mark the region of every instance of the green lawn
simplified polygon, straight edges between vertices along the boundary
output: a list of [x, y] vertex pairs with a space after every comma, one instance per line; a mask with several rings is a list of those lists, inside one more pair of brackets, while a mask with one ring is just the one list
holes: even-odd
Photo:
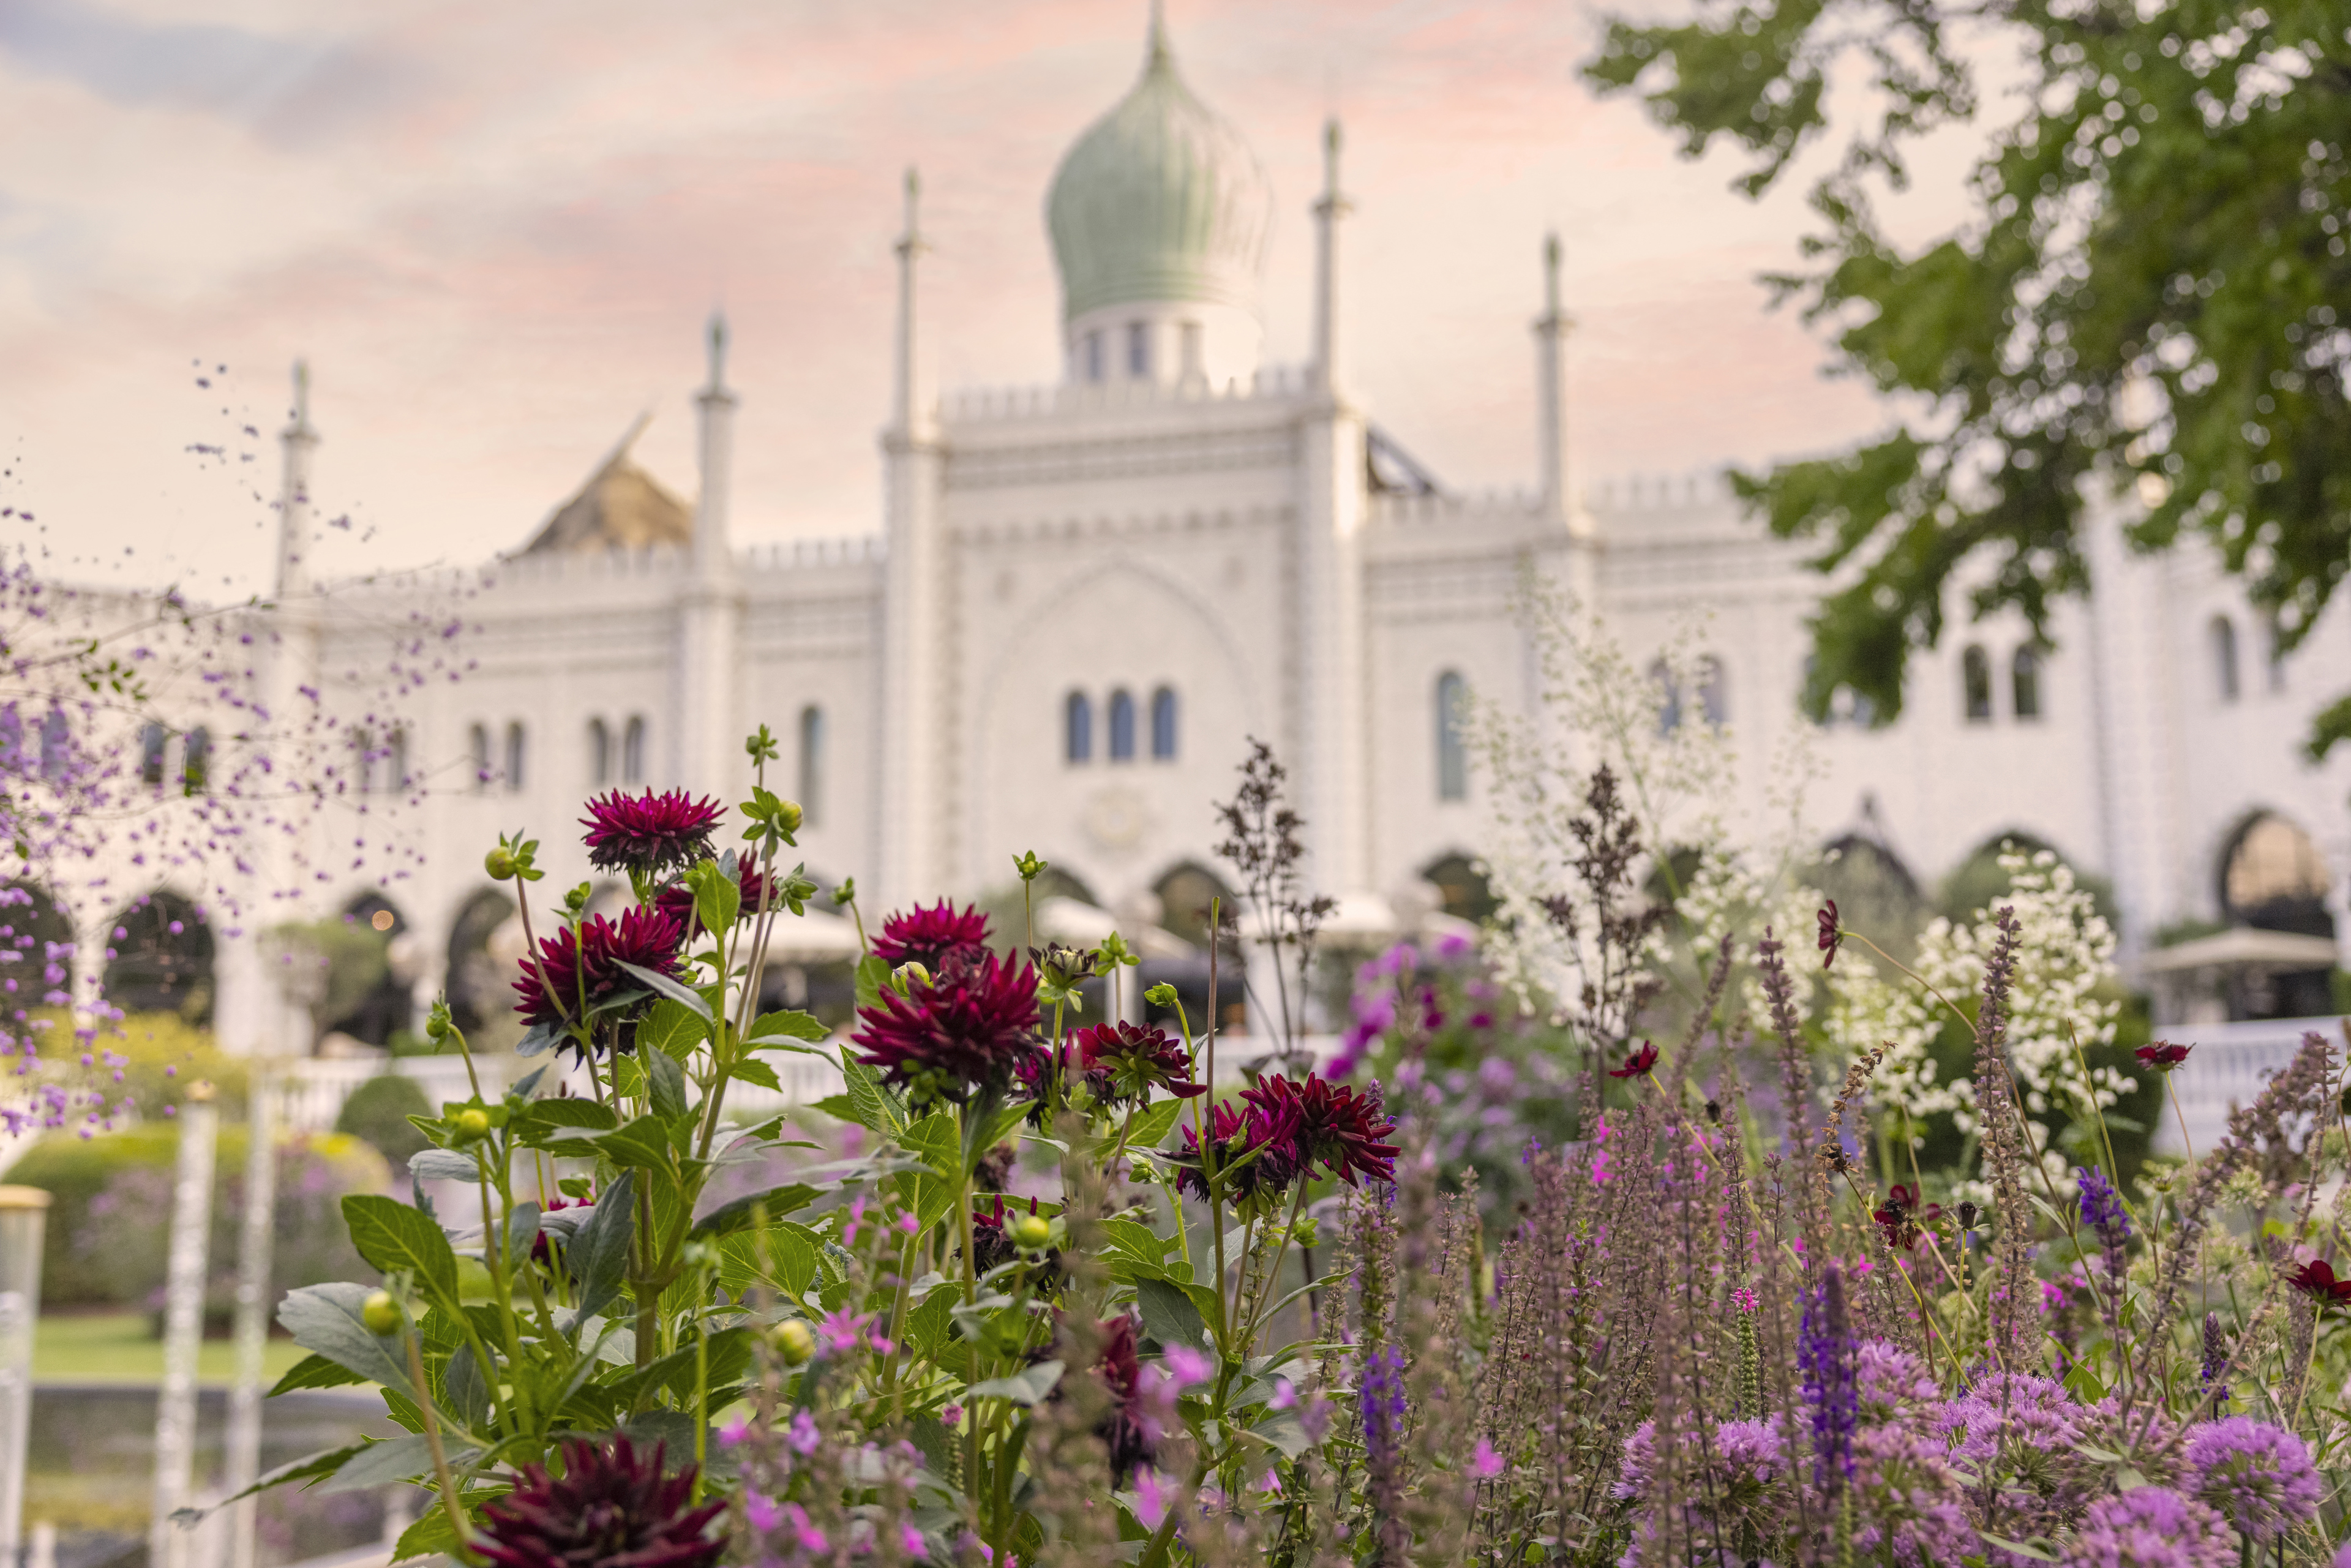
[[[162, 1342], [150, 1335], [148, 1316], [135, 1312], [45, 1315], [39, 1320], [35, 1341], [34, 1376], [36, 1384], [98, 1384], [157, 1385], [162, 1380]], [[235, 1352], [229, 1341], [205, 1341], [199, 1355], [199, 1379], [203, 1384], [225, 1385], [234, 1379]], [[299, 1360], [305, 1352], [287, 1339], [271, 1339], [265, 1349], [266, 1375], [271, 1383]]]

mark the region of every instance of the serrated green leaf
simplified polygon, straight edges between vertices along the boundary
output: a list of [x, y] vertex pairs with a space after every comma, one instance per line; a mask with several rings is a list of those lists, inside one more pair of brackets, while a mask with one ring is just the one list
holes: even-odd
[[419, 1210], [387, 1196], [354, 1193], [342, 1198], [341, 1207], [354, 1249], [372, 1266], [387, 1274], [411, 1270], [423, 1288], [454, 1301], [455, 1294], [456, 1259], [442, 1228]]
[[643, 1054], [650, 1088], [650, 1110], [664, 1123], [672, 1122], [684, 1113], [686, 1106], [686, 1088], [683, 1068], [677, 1060], [665, 1051], [653, 1051]]
[[629, 973], [656, 995], [684, 1006], [706, 1025], [714, 1020], [710, 1005], [697, 991], [683, 983], [659, 972], [621, 960], [615, 960], [617, 967]]
[[765, 1042], [787, 1040], [812, 1043], [822, 1043], [833, 1031], [820, 1020], [805, 1011], [787, 1009], [761, 1015], [752, 1025], [746, 1043], [757, 1049]]
[[378, 1336], [366, 1328], [360, 1315], [366, 1298], [372, 1293], [368, 1286], [347, 1282], [334, 1282], [294, 1290], [279, 1301], [277, 1318], [301, 1348], [336, 1363], [357, 1375], [360, 1380], [378, 1382], [404, 1394], [411, 1389], [404, 1353], [399, 1336]]
[[710, 1037], [710, 1024], [679, 1001], [664, 998], [656, 1003], [636, 1027], [636, 1039], [641, 1048], [649, 1045], [660, 1052], [683, 1061]]
[[1166, 1098], [1153, 1103], [1138, 1113], [1127, 1137], [1128, 1147], [1134, 1149], [1156, 1148], [1171, 1135], [1181, 1115], [1186, 1101], [1175, 1098]]
[[666, 1172], [672, 1167], [674, 1154], [667, 1125], [658, 1114], [646, 1114], [595, 1139], [597, 1150], [616, 1165]]
[[889, 983], [892, 969], [890, 964], [879, 956], [868, 955], [860, 961], [856, 967], [854, 977], [856, 1006], [860, 1012], [879, 1007], [881, 992]]
[[1135, 1285], [1137, 1302], [1146, 1335], [1164, 1345], [1182, 1345], [1196, 1350], [1207, 1350], [1210, 1343], [1205, 1316], [1186, 1288], [1163, 1280], [1139, 1279]]
[[781, 1083], [772, 1068], [754, 1058], [747, 1058], [735, 1062], [728, 1071], [730, 1078], [775, 1092], [781, 1092]]
[[273, 1397], [284, 1393], [305, 1389], [323, 1389], [365, 1383], [368, 1379], [330, 1359], [314, 1353], [306, 1355], [285, 1374], [268, 1391], [265, 1397]]
[[578, 1321], [597, 1315], [620, 1294], [635, 1224], [634, 1171], [625, 1169], [597, 1200], [592, 1217], [563, 1256], [579, 1286]]

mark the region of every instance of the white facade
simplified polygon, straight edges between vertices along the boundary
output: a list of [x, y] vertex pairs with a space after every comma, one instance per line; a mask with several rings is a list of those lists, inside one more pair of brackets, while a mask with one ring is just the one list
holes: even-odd
[[[1534, 676], [1509, 599], [1528, 567], [1576, 582], [1640, 659], [1700, 605], [1750, 786], [1796, 713], [1817, 578], [1714, 487], [1684, 481], [1579, 492], [1567, 475], [1556, 247], [1534, 332], [1541, 405], [1527, 411], [1535, 492], [1480, 500], [1429, 490], [1386, 449], [1344, 373], [1345, 225], [1335, 127], [1319, 225], [1313, 364], [1261, 366], [1257, 270], [1272, 195], [1239, 133], [1190, 97], [1156, 37], [1142, 82], [1070, 155], [1049, 205], [1067, 297], [1060, 385], [937, 396], [929, 390], [920, 226], [910, 179], [882, 535], [834, 544], [738, 549], [726, 538], [728, 421], [721, 340], [703, 393], [701, 502], [689, 512], [617, 455], [538, 543], [497, 565], [465, 608], [473, 672], [420, 698], [409, 755], [463, 761], [421, 777], [392, 819], [422, 849], [421, 869], [387, 892], [422, 939], [421, 998], [437, 988], [459, 913], [487, 888], [479, 858], [501, 830], [538, 833], [553, 890], [588, 874], [572, 824], [596, 789], [641, 783], [743, 798], [742, 735], [764, 722], [783, 742], [771, 784], [810, 807], [802, 848], [812, 873], [858, 879], [868, 911], [1001, 885], [1024, 850], [1074, 873], [1106, 908], [1133, 908], [1175, 867], [1217, 867], [1211, 801], [1229, 795], [1249, 737], [1265, 737], [1291, 768], [1322, 891], [1396, 897], [1438, 859], [1479, 845], [1479, 801], [1443, 789], [1437, 690], [1447, 674], [1504, 705], [1527, 705]], [[2313, 768], [2296, 749], [2316, 706], [2351, 686], [2351, 632], [2339, 608], [2275, 671], [2239, 588], [2199, 549], [2134, 559], [2110, 522], [2095, 534], [2095, 599], [2063, 605], [2038, 676], [2039, 715], [2019, 716], [2013, 666], [2022, 625], [1964, 623], [1914, 664], [1907, 715], [1887, 730], [1832, 724], [1817, 737], [1827, 774], [1810, 799], [1827, 838], [1863, 817], [1922, 883], [1938, 877], [2001, 832], [2027, 832], [2114, 882], [2132, 952], [2167, 924], [2219, 915], [2220, 871], [2233, 836], [2257, 812], [2282, 814], [2316, 841], [2340, 914], [2351, 758]], [[260, 1041], [265, 1010], [233, 996], [253, 967], [225, 960], [222, 1020], [232, 1050]], [[364, 615], [315, 629], [325, 670], [365, 654]], [[1980, 646], [1991, 674], [1989, 713], [1970, 717], [1962, 660]], [[2228, 617], [2239, 647], [2235, 694], [2221, 688], [2211, 626]], [[1088, 755], [1072, 757], [1071, 701], [1087, 709]], [[321, 888], [322, 911], [376, 884]], [[308, 460], [308, 431], [289, 434], [289, 461]]]

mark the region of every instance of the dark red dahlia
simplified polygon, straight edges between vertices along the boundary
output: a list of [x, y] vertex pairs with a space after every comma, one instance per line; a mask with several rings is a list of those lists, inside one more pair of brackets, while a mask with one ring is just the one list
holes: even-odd
[[[654, 907], [675, 921], [689, 939], [699, 930], [693, 891], [682, 881], [673, 881], [659, 890], [654, 898]], [[765, 895], [766, 881], [756, 862], [747, 857], [737, 862], [737, 880], [741, 896], [737, 921], [753, 919], [758, 914], [761, 898]]]
[[[542, 1228], [533, 1239], [532, 1258], [535, 1262], [552, 1267], [549, 1232]], [[577, 1207], [584, 1207], [592, 1206], [592, 1198], [585, 1198], [575, 1201], [557, 1197], [547, 1203], [541, 1213], [548, 1213]]]
[[689, 865], [710, 856], [713, 834], [725, 813], [716, 799], [694, 800], [684, 789], [659, 792], [649, 789], [632, 797], [614, 790], [587, 801], [588, 817], [581, 819], [590, 865], [596, 869], [653, 874]]
[[[657, 910], [633, 905], [624, 911], [617, 924], [601, 915], [589, 915], [577, 929], [568, 927], [539, 944], [538, 963], [525, 961], [514, 987], [520, 998], [516, 1009], [530, 1025], [556, 1027], [584, 1006], [590, 1019], [613, 1009], [615, 998], [634, 991], [643, 1006], [644, 984], [619, 966], [624, 962], [674, 977], [682, 977], [680, 926]], [[631, 1031], [624, 1027], [618, 1050], [632, 1050]], [[631, 1016], [639, 1009], [633, 1004], [623, 1010]]]
[[1921, 1224], [1931, 1224], [1940, 1219], [1942, 1213], [1939, 1204], [1920, 1204], [1918, 1192], [1907, 1184], [1894, 1184], [1885, 1202], [1872, 1212], [1872, 1219], [1879, 1226], [1889, 1247], [1898, 1249], [1913, 1249], [1921, 1237]]
[[2322, 1308], [2351, 1306], [2351, 1280], [2337, 1279], [2331, 1264], [2323, 1260], [2314, 1260], [2288, 1275], [2287, 1283], [2316, 1298]]
[[725, 1537], [709, 1535], [707, 1527], [726, 1511], [723, 1498], [692, 1509], [695, 1469], [663, 1477], [664, 1445], [640, 1455], [625, 1435], [617, 1435], [607, 1444], [579, 1440], [563, 1444], [563, 1474], [558, 1479], [538, 1464], [524, 1464], [512, 1492], [484, 1506], [476, 1552], [502, 1568], [710, 1568], [725, 1550]]
[[998, 1192], [988, 1207], [975, 1207], [972, 1212], [973, 1266], [976, 1275], [985, 1275], [992, 1269], [1012, 1260], [1017, 1254], [1017, 1249], [1006, 1235], [1004, 1198]]
[[[1298, 1139], [1300, 1109], [1295, 1103], [1249, 1103], [1239, 1108], [1227, 1101], [1208, 1107], [1208, 1134], [1221, 1186], [1229, 1200], [1244, 1207], [1262, 1197], [1279, 1201], [1303, 1170], [1306, 1157]], [[1183, 1152], [1168, 1156], [1177, 1168], [1179, 1188], [1205, 1200], [1209, 1195], [1206, 1158], [1196, 1128], [1187, 1124], [1183, 1130]]]
[[862, 1060], [904, 1087], [917, 1104], [941, 1100], [963, 1103], [975, 1092], [998, 1093], [1033, 1063], [1043, 1049], [1037, 1037], [1037, 975], [1030, 967], [1008, 963], [990, 952], [976, 962], [952, 956], [930, 980], [914, 982], [905, 997], [885, 987], [876, 1006], [859, 1010], [860, 1028], [852, 1041], [865, 1052]]
[[1383, 1141], [1395, 1129], [1395, 1119], [1386, 1115], [1376, 1090], [1360, 1094], [1353, 1087], [1337, 1087], [1311, 1073], [1302, 1086], [1282, 1077], [1261, 1079], [1243, 1093], [1244, 1100], [1272, 1116], [1286, 1116], [1294, 1124], [1295, 1165], [1301, 1170], [1317, 1163], [1331, 1175], [1354, 1186], [1360, 1175], [1392, 1183], [1397, 1145]]
[[1621, 1079], [1649, 1075], [1660, 1055], [1652, 1042], [1645, 1041], [1639, 1049], [1630, 1053], [1621, 1067], [1608, 1070], [1610, 1076]]
[[969, 906], [958, 913], [948, 900], [935, 905], [896, 914], [886, 918], [872, 945], [874, 955], [882, 957], [893, 968], [912, 961], [935, 973], [948, 956], [959, 954], [976, 962], [987, 948], [989, 932], [987, 917]]
[[2185, 1062], [2193, 1046], [2158, 1040], [2147, 1045], [2137, 1048], [2134, 1053], [2144, 1065], [2167, 1073]]
[[1824, 970], [1831, 967], [1842, 941], [1843, 934], [1840, 928], [1838, 910], [1834, 899], [1827, 900], [1824, 907], [1816, 912], [1818, 926], [1818, 948], [1824, 953], [1823, 965]]
[[1206, 1085], [1190, 1080], [1191, 1060], [1181, 1042], [1159, 1029], [1123, 1021], [1076, 1030], [1064, 1044], [1065, 1060], [1076, 1073], [1083, 1075], [1098, 1102], [1145, 1101], [1154, 1088], [1164, 1089], [1177, 1098], [1192, 1098], [1206, 1092]]
[[1145, 1406], [1135, 1326], [1132, 1317], [1123, 1315], [1101, 1322], [1102, 1344], [1094, 1373], [1113, 1402], [1094, 1429], [1108, 1448], [1114, 1485], [1124, 1487], [1134, 1470], [1154, 1458], [1155, 1427]]

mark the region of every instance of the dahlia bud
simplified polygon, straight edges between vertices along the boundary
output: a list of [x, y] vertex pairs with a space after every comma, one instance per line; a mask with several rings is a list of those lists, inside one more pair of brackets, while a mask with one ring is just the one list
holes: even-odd
[[446, 1040], [454, 1028], [451, 1011], [444, 998], [434, 1001], [428, 1014], [425, 1031], [427, 1039], [437, 1047]]
[[361, 1309], [362, 1322], [371, 1333], [380, 1336], [389, 1336], [401, 1329], [403, 1316], [398, 1304], [388, 1291], [379, 1289], [365, 1298]]
[[491, 1123], [486, 1112], [477, 1108], [469, 1108], [460, 1113], [456, 1118], [456, 1129], [460, 1137], [466, 1139], [477, 1139], [490, 1132]]
[[1301, 1248], [1312, 1249], [1320, 1244], [1318, 1218], [1311, 1214], [1301, 1217], [1292, 1229], [1292, 1239]]
[[516, 862], [512, 851], [501, 844], [485, 856], [485, 870], [493, 881], [501, 882], [512, 880], [516, 872]]
[[1957, 1215], [1963, 1228], [1971, 1230], [1977, 1225], [1980, 1216], [1978, 1206], [1971, 1202], [1963, 1201], [1957, 1206]]
[[804, 1320], [791, 1319], [778, 1324], [771, 1333], [771, 1343], [788, 1366], [804, 1365], [813, 1355], [817, 1347], [814, 1333]]
[[784, 800], [774, 814], [774, 822], [780, 831], [789, 836], [799, 831], [804, 820], [804, 810], [797, 801]]
[[1007, 1228], [1016, 1245], [1028, 1250], [1040, 1250], [1047, 1245], [1050, 1237], [1050, 1222], [1040, 1215], [1027, 1214], [1015, 1217], [1008, 1222]]

